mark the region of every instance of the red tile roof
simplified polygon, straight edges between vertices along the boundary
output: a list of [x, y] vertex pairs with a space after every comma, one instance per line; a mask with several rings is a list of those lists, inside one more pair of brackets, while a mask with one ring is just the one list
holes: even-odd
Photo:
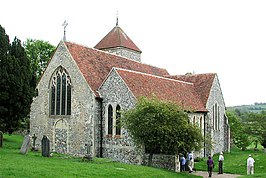
[[189, 82], [193, 83], [195, 87], [196, 92], [197, 92], [201, 99], [205, 107], [207, 107], [206, 106], [210, 92], [213, 82], [214, 79], [216, 74], [214, 73], [209, 73], [205, 74], [198, 74], [184, 75], [166, 76], [167, 77], [173, 79]]
[[154, 95], [163, 100], [175, 102], [184, 108], [190, 110], [201, 112], [207, 112], [207, 111], [199, 97], [194, 89], [194, 85], [191, 83], [181, 81], [152, 75], [133, 71], [122, 69], [115, 69], [124, 81], [131, 91], [136, 98], [143, 96], [147, 97], [151, 97]]
[[164, 69], [159, 68], [155, 67], [132, 60], [125, 58], [119, 56], [95, 49], [89, 48], [84, 46], [69, 42], [64, 42], [70, 53], [73, 58], [77, 64], [81, 72], [90, 86], [94, 92], [97, 97], [98, 95], [97, 90], [100, 86], [109, 73], [113, 67], [123, 68], [127, 69], [146, 73], [161, 76], [170, 74]]
[[99, 43], [94, 47], [97, 49], [105, 49], [119, 47], [123, 47], [136, 51], [141, 52], [141, 51], [134, 43], [126, 34], [119, 26], [115, 26]]

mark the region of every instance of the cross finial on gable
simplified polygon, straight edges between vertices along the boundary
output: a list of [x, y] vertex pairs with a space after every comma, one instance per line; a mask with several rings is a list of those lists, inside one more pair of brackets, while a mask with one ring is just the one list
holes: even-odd
[[63, 41], [66, 41], [66, 27], [68, 24], [66, 21], [66, 19], [62, 25], [64, 28], [64, 32]]
[[118, 15], [119, 15], [117, 10], [116, 17], [116, 26], [118, 26]]

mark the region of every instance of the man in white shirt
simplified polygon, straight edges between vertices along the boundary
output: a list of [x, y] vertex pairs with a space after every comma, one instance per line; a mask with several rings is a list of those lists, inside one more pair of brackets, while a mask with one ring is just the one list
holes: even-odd
[[217, 174], [223, 174], [223, 165], [224, 157], [222, 152], [221, 151], [218, 159], [219, 165], [219, 173]]
[[190, 174], [193, 170], [194, 166], [194, 158], [192, 150], [188, 155], [188, 164], [189, 172]]
[[249, 175], [250, 174], [254, 174], [254, 165], [255, 161], [250, 154], [249, 157], [247, 160], [247, 174]]

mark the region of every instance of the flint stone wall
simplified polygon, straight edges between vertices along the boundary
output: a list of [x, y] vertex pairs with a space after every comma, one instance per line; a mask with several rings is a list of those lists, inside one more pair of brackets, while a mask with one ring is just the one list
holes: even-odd
[[102, 102], [103, 108], [103, 157], [110, 158], [114, 160], [119, 160], [120, 162], [136, 164], [141, 164], [142, 159], [140, 155], [142, 154], [142, 150], [136, 150], [133, 142], [127, 131], [123, 127], [121, 130], [121, 135], [116, 137], [115, 132], [115, 128], [113, 131], [113, 135], [107, 135], [108, 121], [108, 105], [112, 105], [114, 113], [118, 103], [122, 110], [128, 109], [134, 107], [136, 100], [125, 84], [113, 69], [109, 76], [107, 79], [99, 90], [100, 93], [103, 99], [103, 104]]
[[115, 48], [111, 48], [104, 50], [103, 48], [103, 51], [107, 51], [107, 52], [121, 56], [126, 58], [140, 62], [141, 62], [141, 53], [136, 51], [131, 50], [126, 48], [121, 47], [117, 47]]
[[[205, 124], [204, 119], [205, 121], [204, 116], [204, 114], [202, 113], [190, 113], [188, 114], [190, 122], [191, 123], [195, 124], [196, 125], [200, 128], [202, 136], [204, 137], [204, 133], [205, 135], [204, 130]], [[200, 158], [204, 157], [204, 148], [202, 148], [202, 149], [196, 152], [194, 152], [194, 157], [200, 157]], [[194, 119], [195, 119], [195, 123], [194, 123]]]
[[[166, 169], [170, 170], [175, 171], [176, 167], [176, 159], [177, 159], [175, 155], [168, 155], [158, 154], [154, 154], [152, 160], [152, 164], [151, 166], [153, 167]], [[143, 160], [142, 164], [144, 165], [148, 165], [149, 154], [144, 154]]]
[[[229, 151], [228, 138], [229, 137], [224, 137], [229, 134], [228, 131], [229, 127], [225, 124], [228, 123], [225, 119], [227, 119], [228, 118], [224, 117], [226, 115], [225, 110], [225, 105], [221, 89], [217, 75], [216, 74], [214, 80], [206, 106], [209, 112], [208, 113], [206, 119], [207, 117], [207, 130], [210, 131], [213, 144], [213, 149], [208, 154], [212, 155], [216, 153], [227, 151]], [[214, 130], [213, 125], [213, 106], [216, 102], [217, 103], [219, 107], [219, 113], [218, 117], [219, 123], [219, 128], [216, 130]]]
[[[95, 96], [82, 75], [76, 63], [72, 59], [64, 43], [61, 42], [37, 86], [38, 92], [38, 96], [34, 98], [31, 106], [30, 121], [30, 127], [31, 135], [35, 134], [37, 136], [36, 143], [36, 147], [40, 150], [41, 142], [41, 138], [45, 135], [51, 140], [51, 151], [57, 151], [61, 153], [66, 153], [79, 156], [86, 154], [85, 144], [89, 142], [93, 142], [92, 152], [94, 157], [94, 124], [96, 113], [95, 104], [96, 106]], [[49, 112], [50, 108], [49, 106], [50, 100], [50, 83], [51, 77], [55, 71], [60, 65], [68, 72], [71, 79], [71, 116], [51, 116]], [[62, 130], [60, 131], [56, 130], [56, 123], [62, 120], [65, 122], [67, 126], [66, 130]], [[67, 139], [62, 133], [67, 134]], [[55, 144], [56, 140], [60, 141]], [[60, 140], [64, 140], [61, 143]]]

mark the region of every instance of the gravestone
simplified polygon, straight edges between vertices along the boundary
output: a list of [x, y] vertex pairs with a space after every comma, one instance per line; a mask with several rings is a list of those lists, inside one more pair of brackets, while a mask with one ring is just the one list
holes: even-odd
[[0, 131], [0, 148], [3, 147], [3, 133], [4, 132]]
[[48, 137], [44, 135], [42, 139], [42, 147], [41, 145], [42, 149], [42, 156], [46, 157], [50, 157], [50, 142], [48, 138], [46, 138]]
[[87, 145], [86, 143], [85, 145], [87, 152], [85, 156], [83, 157], [83, 161], [91, 161], [92, 159], [91, 150], [90, 152], [92, 144], [90, 141]]
[[30, 135], [26, 135], [24, 138], [20, 151], [21, 154], [26, 154], [27, 153], [30, 146]]
[[33, 144], [31, 150], [33, 151], [37, 151], [36, 146], [36, 140], [37, 138], [35, 134], [32, 136], [33, 142]]

